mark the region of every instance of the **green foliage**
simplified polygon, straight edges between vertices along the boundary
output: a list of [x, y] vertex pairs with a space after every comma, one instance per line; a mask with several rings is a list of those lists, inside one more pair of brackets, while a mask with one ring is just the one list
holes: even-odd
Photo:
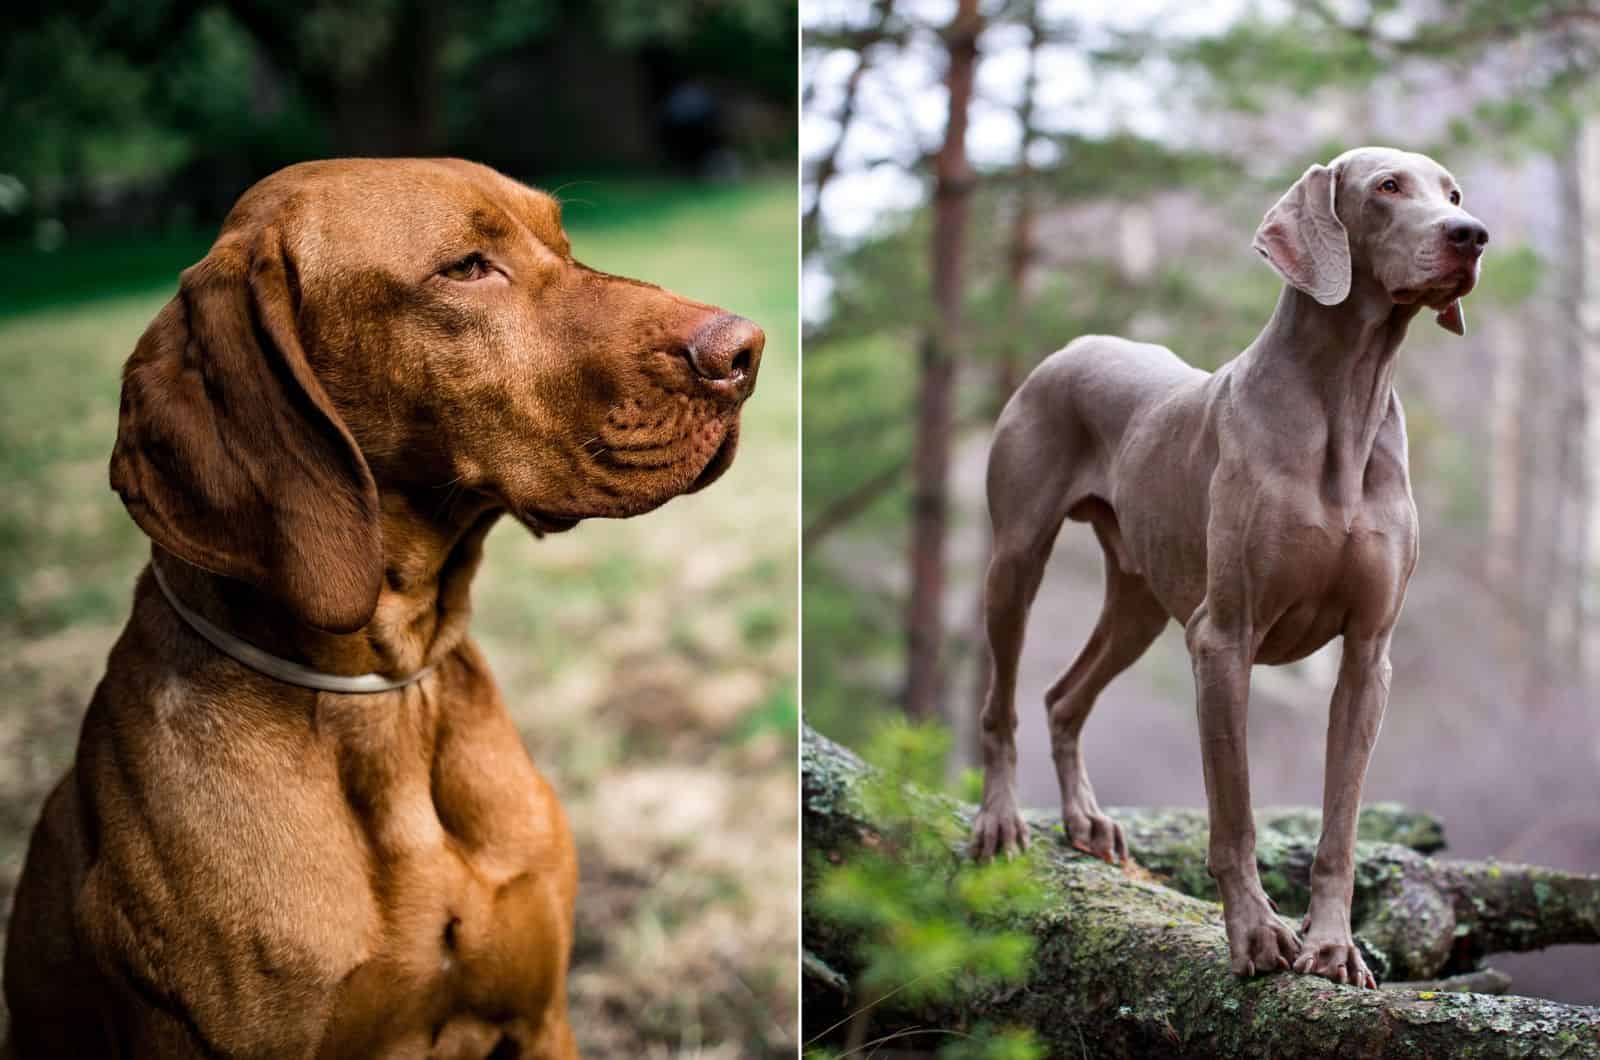
[[939, 1056], [945, 1060], [1043, 1060], [1047, 1055], [1046, 1050], [1031, 1031], [1016, 1029], [994, 1029], [988, 1024], [979, 1024], [970, 1037], [954, 1042], [940, 1050]]
[[1359, 36], [1329, 31], [1324, 20], [1300, 7], [1286, 19], [1267, 19], [1255, 14], [1234, 23], [1225, 33], [1176, 46], [1175, 58], [1199, 66], [1209, 74], [1213, 102], [1232, 109], [1255, 113], [1265, 104], [1261, 91], [1264, 86], [1278, 86], [1301, 98], [1334, 85], [1366, 82], [1378, 76], [1387, 66]]
[[1154, 58], [1173, 64], [1189, 95], [1204, 108], [1258, 116], [1288, 105], [1282, 97], [1301, 100], [1333, 92], [1366, 91], [1412, 67], [1454, 65], [1464, 67], [1513, 43], [1541, 61], [1527, 64], [1499, 94], [1449, 122], [1445, 143], [1490, 145], [1502, 150], [1529, 147], [1551, 152], [1560, 146], [1571, 112], [1594, 104], [1594, 75], [1600, 68], [1600, 53], [1591, 37], [1566, 31], [1571, 21], [1587, 14], [1566, 0], [1451, 0], [1430, 18], [1407, 18], [1397, 0], [1370, 0], [1352, 5], [1329, 5], [1318, 0], [1271, 9], [1252, 8], [1217, 34], [1195, 38], [1168, 38], [1155, 29], [1124, 33], [1096, 54], [1100, 62], [1119, 67], [1138, 67]]
[[[892, 994], [901, 1001], [945, 1000], [1026, 981], [1036, 943], [1031, 935], [1008, 926], [1043, 907], [1045, 894], [1025, 859], [999, 860], [976, 866], [962, 853], [965, 831], [954, 818], [931, 819], [914, 804], [908, 785], [939, 786], [951, 740], [944, 728], [891, 720], [878, 726], [865, 755], [880, 771], [859, 791], [871, 817], [885, 826], [846, 861], [823, 870], [809, 899], [822, 916], [857, 934], [860, 967], [855, 979], [857, 997], [870, 1000]], [[963, 1033], [939, 1051], [940, 1057], [1027, 1058], [1043, 1056], [1029, 1031], [981, 1026]]]
[[787, 616], [784, 609], [772, 601], [756, 601], [746, 608], [739, 617], [741, 639], [748, 646], [754, 648], [764, 648], [772, 646], [784, 630]]
[[792, 675], [787, 675], [782, 679], [775, 682], [764, 700], [753, 710], [740, 719], [737, 734], [741, 739], [750, 739], [765, 734], [774, 734], [791, 743], [799, 724], [799, 707]]
[[8, 502], [0, 510], [0, 626], [12, 643], [45, 637], [83, 624], [109, 623], [125, 609], [131, 574], [148, 545], [107, 487], [106, 468], [117, 416], [121, 363], [165, 296], [109, 297], [78, 314], [53, 309], [0, 322], [0, 363], [9, 384], [0, 391], [0, 472], [8, 486]]
[[1533, 296], [1538, 290], [1547, 273], [1546, 263], [1531, 246], [1524, 244], [1496, 249], [1494, 256], [1486, 261], [1483, 267], [1479, 285], [1474, 294], [1474, 300], [1490, 302], [1499, 307], [1508, 308], [1520, 304]]
[[909, 334], [887, 331], [867, 337], [808, 341], [805, 368], [807, 389], [818, 396], [803, 409], [804, 436], [818, 441], [808, 446], [803, 469], [808, 517], [815, 516], [833, 502], [876, 475], [908, 460], [912, 442], [912, 409], [916, 371], [915, 338]]
[[[353, 152], [350, 135], [378, 116], [417, 130], [437, 119], [436, 143], [409, 145], [414, 150], [474, 144], [489, 64], [527, 62], [535, 51], [574, 43], [615, 64], [648, 62], [651, 74], [716, 79], [776, 101], [793, 100], [796, 0], [572, 5], [549, 1], [475, 0], [441, 7], [408, 0], [338, 0], [300, 8], [234, 0], [199, 6], [172, 0], [115, 0], [101, 4], [67, 2], [17, 13], [0, 45], [0, 173], [17, 177], [30, 192], [30, 209], [47, 216], [64, 195], [174, 177], [197, 162], [225, 158], [257, 174], [308, 157]], [[737, 146], [769, 156], [793, 152], [792, 139], [779, 152], [745, 129]], [[393, 82], [373, 99], [372, 81], [388, 77]], [[594, 86], [603, 86], [609, 74], [597, 71]], [[428, 81], [414, 93], [410, 78]]]
[[1552, 74], [1524, 76], [1520, 81], [1505, 86], [1504, 95], [1477, 103], [1468, 115], [1451, 121], [1447, 140], [1453, 145], [1505, 153], [1536, 152], [1559, 156], [1570, 148], [1578, 118], [1600, 106], [1594, 76], [1600, 69], [1600, 56], [1593, 56]]
[[917, 333], [933, 321], [928, 243], [931, 232], [931, 216], [927, 210], [920, 209], [882, 219], [871, 237], [847, 247], [833, 249], [826, 256], [832, 287], [825, 334], [830, 338], [858, 337], [878, 331], [887, 319], [909, 334]]
[[47, 250], [25, 241], [0, 242], [0, 273], [6, 280], [0, 287], [0, 318], [46, 306], [67, 304], [164, 287], [175, 291], [180, 271], [204, 257], [215, 235], [195, 229], [175, 228], [162, 233], [137, 237], [113, 235], [68, 239], [63, 247]]
[[876, 706], [891, 699], [890, 689], [900, 680], [901, 640], [899, 607], [888, 594], [863, 585], [849, 574], [819, 559], [808, 559], [803, 566], [802, 590], [805, 648], [802, 657], [805, 714], [810, 723], [854, 746], [864, 745], [874, 724], [883, 716], [884, 708]]
[[1142, 198], [1164, 190], [1182, 188], [1201, 193], [1241, 177], [1238, 164], [1227, 156], [1207, 151], [1177, 147], [1121, 130], [1115, 130], [1108, 135], [1096, 138], [1074, 133], [1046, 137], [1061, 152], [1057, 161], [1037, 176], [1036, 181], [1055, 201], [1096, 199], [1129, 200]]
[[89, 155], [114, 153], [114, 147], [158, 139], [142, 116], [150, 85], [132, 63], [98, 55], [79, 27], [63, 17], [46, 22], [35, 33], [9, 36], [3, 46], [3, 61], [9, 75], [0, 85], [0, 114], [9, 133], [0, 144], [0, 169], [21, 173], [25, 185], [34, 187], [83, 164]]
[[[802, 469], [802, 509], [808, 528], [874, 479], [889, 483], [857, 511], [851, 529], [877, 532], [877, 543], [887, 556], [899, 549], [908, 512], [907, 469], [910, 462], [915, 371], [914, 347], [909, 336], [897, 331], [872, 335], [807, 341], [804, 370], [807, 400], [803, 404], [803, 437], [807, 440]], [[820, 553], [806, 558], [802, 581], [806, 645], [802, 660], [806, 712], [811, 721], [846, 740], [864, 741], [874, 716], [860, 705], [885, 701], [900, 678], [900, 613], [898, 600], [856, 568], [839, 568]]]
[[328, 140], [317, 129], [315, 116], [293, 87], [272, 106], [263, 106], [256, 77], [262, 56], [256, 42], [221, 8], [206, 6], [185, 17], [174, 4], [111, 3], [88, 18], [65, 10], [31, 24], [25, 21], [0, 44], [0, 123], [9, 133], [0, 143], [0, 171], [16, 175], [31, 192], [34, 208], [46, 213], [67, 189], [91, 182], [103, 187], [173, 174], [200, 154], [226, 152], [294, 158], [327, 151]]
[[624, 48], [665, 48], [677, 52], [682, 62], [727, 78], [759, 84], [766, 91], [778, 96], [793, 95], [794, 53], [798, 11], [798, 0], [725, 0], [709, 4], [691, 0], [614, 0], [594, 7], [608, 38]]

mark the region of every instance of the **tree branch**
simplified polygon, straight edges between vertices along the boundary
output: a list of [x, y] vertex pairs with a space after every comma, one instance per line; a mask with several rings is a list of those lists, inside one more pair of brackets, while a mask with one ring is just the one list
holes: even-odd
[[[1441, 983], [1419, 992], [1408, 989], [1360, 990], [1287, 973], [1246, 980], [1231, 975], [1218, 907], [1179, 892], [1144, 873], [1113, 868], [1064, 846], [1038, 825], [1026, 863], [1058, 899], [1035, 914], [1009, 917], [1007, 927], [1029, 932], [1038, 940], [1029, 981], [1019, 988], [980, 990], [958, 1001], [933, 999], [912, 1006], [887, 995], [871, 1011], [875, 1035], [934, 1028], [958, 1031], [982, 1022], [1032, 1027], [1051, 1055], [1135, 1057], [1291, 1056], [1308, 1059], [1378, 1056], [1472, 1060], [1505, 1057], [1600, 1057], [1600, 1010], [1519, 997], [1452, 993]], [[871, 771], [853, 754], [806, 728], [802, 748], [802, 803], [808, 891], [828, 864], [843, 861], [862, 843], [873, 843], [890, 822], [878, 821], [858, 796]], [[841, 998], [839, 983], [857, 973], [856, 938], [820, 916], [808, 900], [803, 912], [803, 942], [816, 973], [804, 977], [806, 1033], [815, 1035], [864, 1004], [860, 997]], [[1434, 861], [1398, 844], [1365, 842], [1359, 847], [1364, 864], [1375, 850], [1409, 864], [1428, 863], [1437, 880], [1486, 898], [1480, 920], [1505, 937], [1530, 937], [1505, 931], [1503, 917], [1518, 918], [1522, 897], [1504, 904], [1493, 897], [1500, 884], [1483, 878], [1494, 866]], [[1158, 845], [1192, 833], [1180, 815], [1123, 814], [1136, 856], [1153, 863]], [[918, 819], [969, 822], [973, 808], [909, 786], [905, 794]], [[1305, 812], [1290, 813], [1283, 843], [1304, 845]], [[1565, 877], [1573, 891], [1600, 889], [1600, 879]], [[1552, 880], [1545, 870], [1521, 870], [1525, 880]], [[1494, 986], [1495, 979], [1481, 976], [1468, 983]], [[1499, 880], [1516, 874], [1502, 865]]]
[[858, 517], [878, 500], [898, 485], [909, 466], [909, 459], [900, 459], [862, 482], [828, 504], [804, 528], [802, 534], [802, 553], [809, 553], [821, 539]]
[[[1566, 943], [1600, 943], [1600, 878], [1522, 865], [1438, 859], [1419, 854], [1406, 840], [1436, 849], [1443, 846], [1442, 831], [1429, 818], [1407, 818], [1397, 807], [1373, 808], [1363, 814], [1352, 917], [1357, 931], [1385, 955], [1391, 976], [1422, 979], [1473, 971], [1479, 958], [1489, 953], [1526, 951]], [[1115, 812], [1140, 863], [1186, 894], [1214, 901], [1218, 894], [1205, 869], [1206, 821], [1201, 810], [1129, 810]], [[1277, 811], [1258, 815], [1258, 861], [1264, 887], [1285, 914], [1298, 915], [1306, 909], [1320, 816], [1313, 811]], [[1039, 832], [1060, 833], [1059, 822], [1045, 812], [1029, 814]], [[1385, 835], [1396, 841], [1372, 841]]]
[[1426, 54], [1469, 49], [1504, 41], [1531, 32], [1537, 33], [1600, 27], [1600, 10], [1581, 5], [1529, 13], [1520, 18], [1507, 17], [1464, 24], [1423, 25], [1411, 36], [1401, 37], [1384, 35], [1369, 21], [1357, 23], [1346, 22], [1323, 0], [1305, 0], [1306, 7], [1329, 28], [1360, 40], [1374, 48], [1397, 54]]

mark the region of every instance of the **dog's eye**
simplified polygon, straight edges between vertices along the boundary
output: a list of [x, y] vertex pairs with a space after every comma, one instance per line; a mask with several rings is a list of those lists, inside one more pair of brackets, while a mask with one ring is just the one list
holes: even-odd
[[1461, 201], [1461, 193], [1457, 190], [1452, 190], [1449, 195], [1449, 200], [1454, 205], [1460, 205]]
[[488, 263], [481, 254], [473, 253], [443, 268], [439, 274], [450, 280], [465, 282], [481, 279], [489, 273]]
[[1400, 189], [1397, 180], [1390, 178], [1383, 181], [1379, 186], [1380, 190], [1389, 193], [1398, 193]]

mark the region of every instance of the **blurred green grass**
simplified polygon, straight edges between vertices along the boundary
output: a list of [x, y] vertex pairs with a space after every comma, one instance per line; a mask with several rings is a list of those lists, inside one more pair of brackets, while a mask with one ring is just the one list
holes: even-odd
[[[635, 521], [596, 521], [541, 542], [510, 523], [494, 532], [475, 589], [474, 633], [493, 661], [505, 698], [537, 762], [561, 792], [580, 844], [584, 876], [572, 1001], [585, 1048], [610, 1056], [698, 1049], [702, 1056], [792, 1056], [796, 904], [794, 775], [797, 492], [797, 295], [795, 198], [792, 181], [772, 180], [731, 187], [608, 181], [556, 182], [576, 257], [595, 268], [645, 279], [748, 316], [766, 328], [768, 339], [757, 392], [746, 407], [740, 455], [719, 484]], [[121, 365], [145, 326], [175, 288], [177, 273], [205, 253], [211, 234], [177, 231], [153, 238], [72, 241], [51, 255], [25, 245], [0, 248], [0, 372], [0, 468], [9, 487], [0, 514], [0, 671], [11, 694], [11, 709], [0, 715], [0, 894], [9, 895], [39, 802], [71, 757], [79, 719], [128, 606], [131, 584], [149, 549], [107, 485], [106, 464], [115, 432]]]
[[116, 294], [145, 294], [165, 284], [175, 288], [179, 271], [203, 257], [215, 234], [188, 228], [175, 228], [157, 233], [96, 235], [70, 240], [59, 249], [48, 252], [30, 242], [0, 243], [0, 275], [7, 278], [0, 290], [0, 321], [17, 314], [54, 306], [70, 307], [89, 302], [100, 302]]

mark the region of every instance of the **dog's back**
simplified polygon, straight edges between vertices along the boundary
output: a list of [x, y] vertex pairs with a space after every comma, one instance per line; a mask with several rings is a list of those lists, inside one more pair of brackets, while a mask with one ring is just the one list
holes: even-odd
[[1130, 422], [1183, 395], [1196, 392], [1210, 375], [1189, 365], [1164, 346], [1102, 335], [1085, 335], [1041, 361], [1014, 393], [997, 421], [988, 463], [988, 498], [996, 534], [1021, 526], [1030, 536], [1047, 532], [1052, 539], [1060, 522], [1091, 497], [1111, 503], [1110, 465], [1119, 457]]

